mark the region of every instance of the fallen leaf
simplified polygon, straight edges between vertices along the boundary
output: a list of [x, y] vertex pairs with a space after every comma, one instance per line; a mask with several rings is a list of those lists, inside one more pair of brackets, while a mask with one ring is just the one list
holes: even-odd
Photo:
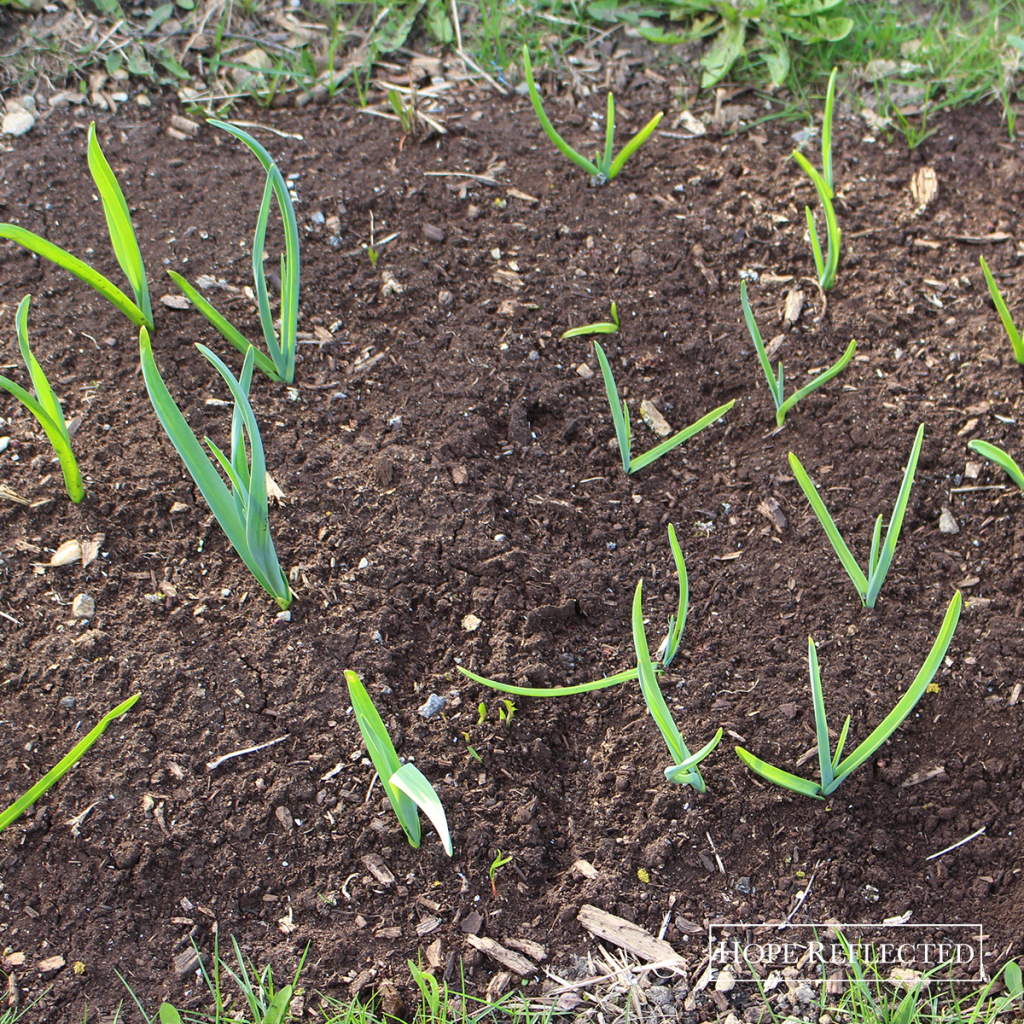
[[105, 534], [96, 534], [91, 539], [81, 542], [81, 558], [83, 567], [88, 567], [99, 555], [102, 545], [105, 541]]

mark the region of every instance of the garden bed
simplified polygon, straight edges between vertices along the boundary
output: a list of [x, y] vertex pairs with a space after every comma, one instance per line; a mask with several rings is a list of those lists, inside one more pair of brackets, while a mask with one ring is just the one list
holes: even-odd
[[[90, 493], [72, 507], [41, 430], [9, 399], [2, 481], [33, 504], [2, 503], [0, 719], [9, 724], [2, 789], [13, 800], [107, 710], [137, 690], [143, 697], [57, 788], [3, 836], [0, 924], [25, 999], [51, 985], [35, 1021], [71, 1021], [123, 998], [119, 970], [147, 1005], [195, 1000], [196, 979], [173, 966], [191, 936], [210, 952], [214, 928], [284, 976], [309, 944], [305, 987], [342, 997], [362, 982], [407, 984], [407, 958], [464, 959], [469, 987], [482, 993], [498, 966], [467, 943], [467, 933], [539, 942], [554, 965], [592, 946], [576, 915], [588, 903], [660, 932], [697, 967], [707, 920], [782, 920], [814, 877], [796, 920], [878, 920], [912, 911], [916, 921], [983, 922], [994, 961], [1020, 952], [1022, 762], [1019, 750], [1023, 526], [1020, 491], [966, 448], [983, 437], [1020, 456], [1020, 376], [976, 262], [984, 252], [1012, 305], [1017, 294], [1021, 151], [985, 108], [950, 114], [915, 152], [851, 119], [836, 125], [835, 166], [844, 259], [826, 305], [816, 288], [802, 209], [814, 192], [791, 160], [793, 126], [772, 121], [740, 134], [688, 138], [667, 90], [651, 80], [618, 99], [634, 127], [665, 107], [663, 126], [610, 186], [594, 188], [550, 147], [526, 102], [463, 89], [444, 136], [420, 142], [348, 107], [234, 113], [291, 135], [253, 131], [294, 183], [302, 242], [301, 358], [294, 390], [256, 375], [252, 391], [271, 473], [284, 493], [270, 524], [297, 595], [287, 624], [232, 551], [157, 423], [144, 389], [133, 328], [87, 287], [10, 243], [0, 247], [0, 333], [16, 380], [14, 308], [30, 292], [32, 343], [69, 416], [83, 416], [74, 441]], [[99, 115], [99, 138], [129, 200], [155, 296], [176, 293], [163, 268], [224, 281], [212, 300], [255, 340], [249, 249], [264, 179], [244, 147], [209, 127], [180, 142], [164, 135], [172, 108]], [[680, 533], [692, 600], [681, 651], [662, 684], [684, 737], [699, 747], [722, 726], [727, 739], [704, 765], [707, 795], [665, 782], [666, 751], [634, 684], [550, 701], [517, 697], [511, 722], [498, 721], [503, 696], [462, 679], [456, 665], [521, 686], [582, 682], [634, 666], [629, 604], [640, 578], [655, 643], [677, 601], [667, 523]], [[115, 273], [104, 222], [85, 161], [86, 111], [57, 111], [0, 155], [0, 214]], [[956, 587], [966, 607], [937, 684], [887, 746], [824, 804], [771, 788], [740, 765], [735, 743], [790, 770], [815, 741], [806, 660], [808, 633], [817, 641], [832, 719], [851, 712], [856, 741], [880, 722], [916, 675]], [[444, 799], [456, 851], [449, 861], [429, 826], [420, 851], [410, 849], [364, 762], [342, 674], [360, 673], [405, 757], [413, 757]], [[865, 560], [875, 515], [891, 510], [918, 424], [926, 435], [901, 541], [876, 609], [864, 610], [788, 468], [790, 450], [811, 473], [854, 551]], [[605, 318], [616, 300], [623, 329], [602, 340], [633, 413], [636, 452], [656, 442], [637, 412], [645, 397], [678, 429], [733, 398], [727, 417], [632, 478], [623, 475], [591, 340], [559, 340], [566, 328]], [[226, 444], [228, 390], [192, 346], [200, 340], [240, 364], [195, 312], [156, 305], [155, 359], [193, 429]], [[794, 385], [858, 340], [856, 360], [775, 428], [774, 413], [739, 307], [741, 270], [765, 339], [775, 337]], [[103, 538], [92, 564], [38, 568], [63, 541]], [[923, 165], [936, 171], [939, 195], [919, 211], [908, 184]], [[782, 325], [785, 295], [799, 286], [807, 304], [796, 324]], [[582, 108], [565, 128], [582, 149], [595, 148]], [[373, 266], [365, 250], [372, 212], [376, 239], [398, 232]], [[443, 713], [425, 721], [416, 711], [433, 692], [447, 700]], [[208, 771], [223, 753], [285, 739]], [[513, 858], [491, 889], [487, 870], [498, 851]], [[925, 858], [984, 827], [984, 834], [938, 861]], [[77, 593], [95, 599], [91, 620], [71, 617]], [[376, 854], [396, 880], [383, 885], [365, 865]], [[710, 994], [693, 1012], [719, 1014]]]

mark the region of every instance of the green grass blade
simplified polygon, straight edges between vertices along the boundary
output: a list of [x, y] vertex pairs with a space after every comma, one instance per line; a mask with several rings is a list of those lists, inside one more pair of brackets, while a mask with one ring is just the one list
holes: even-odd
[[[244, 439], [242, 408], [235, 402], [232, 413], [230, 447], [230, 460], [247, 496], [250, 485], [250, 468], [247, 460]], [[256, 348], [250, 346], [239, 380], [239, 385], [244, 395], [249, 397]]]
[[258, 216], [254, 237], [252, 259], [254, 281], [261, 326], [264, 336], [265, 343], [279, 375], [283, 378], [286, 372], [284, 356], [278, 343], [274, 325], [274, 320], [269, 301], [263, 255], [273, 189], [272, 176], [268, 174]]
[[611, 302], [611, 322], [598, 322], [567, 330], [561, 336], [561, 340], [592, 334], [610, 334], [617, 333], [619, 329], [619, 322], [616, 303]]
[[615, 111], [613, 94], [609, 92], [607, 98], [606, 125], [606, 136], [604, 154], [599, 166], [600, 173], [610, 180], [611, 176], [611, 168], [613, 161], [613, 153], [615, 126]]
[[65, 421], [62, 405], [50, 385], [41, 366], [31, 351], [28, 336], [27, 320], [31, 296], [25, 296], [20, 302], [15, 315], [16, 330], [21, 356], [30, 374], [34, 390], [39, 403], [59, 430], [65, 441], [70, 448], [70, 438]]
[[126, 200], [115, 175], [100, 147], [96, 135], [96, 124], [91, 122], [88, 133], [87, 158], [90, 171], [99, 192], [114, 253], [133, 290], [137, 304], [145, 318], [146, 324], [152, 328], [153, 318], [147, 276]]
[[391, 778], [392, 785], [409, 797], [433, 824], [441, 840], [446, 853], [450, 858], [454, 853], [444, 808], [441, 801], [432, 785], [415, 765], [410, 763], [402, 766]]
[[285, 237], [285, 262], [283, 266], [280, 311], [281, 325], [280, 348], [284, 355], [285, 371], [282, 375], [286, 383], [293, 383], [297, 348], [297, 328], [300, 286], [300, 251], [297, 221], [292, 201], [284, 178], [276, 164], [264, 147], [244, 131], [227, 122], [211, 119], [209, 123], [225, 130], [240, 140], [256, 155], [272, 180], [274, 193], [282, 217]]
[[208, 438], [204, 436], [204, 442], [217, 460], [228, 477], [236, 498], [241, 495], [242, 499], [241, 503], [235, 505], [241, 519], [244, 515], [244, 510], [246, 502], [247, 490], [237, 472], [236, 468], [218, 446]]
[[679, 445], [714, 423], [727, 413], [735, 405], [735, 399], [718, 407], [661, 444], [635, 459], [631, 459], [629, 473], [634, 473], [649, 465]]
[[601, 172], [597, 166], [573, 149], [559, 134], [552, 124], [546, 113], [534, 79], [528, 48], [525, 44], [523, 48], [524, 72], [532, 105], [539, 122], [550, 140], [563, 155], [593, 177], [600, 177]]
[[818, 756], [822, 790], [827, 793], [833, 781], [833, 764], [830, 754], [830, 745], [826, 712], [821, 683], [819, 664], [813, 639], [808, 637], [808, 663], [815, 720]]
[[653, 132], [663, 117], [663, 113], [659, 112], [629, 141], [612, 163], [608, 179], [612, 180], [618, 175], [629, 158], [640, 148]]
[[670, 628], [665, 654], [661, 662], [662, 668], [668, 669], [679, 649], [681, 638], [685, 628], [688, 611], [688, 599], [689, 595], [688, 578], [684, 559], [673, 524], [668, 523], [669, 541], [677, 573], [679, 592], [677, 611]]
[[75, 456], [62, 431], [30, 393], [6, 377], [0, 376], [0, 386], [24, 404], [38, 420], [52, 445], [60, 463], [69, 497], [76, 505], [83, 500], [85, 492]]
[[1006, 472], [1017, 486], [1024, 490], [1024, 472], [1014, 459], [1004, 450], [988, 442], [976, 440], [969, 443], [968, 447], [985, 458], [993, 462]]
[[795, 393], [779, 407], [779, 413], [783, 422], [787, 413], [802, 399], [825, 384], [843, 370], [853, 358], [856, 350], [856, 341], [852, 339], [841, 357], [836, 363]]
[[823, 177], [830, 190], [834, 190], [832, 151], [832, 126], [836, 81], [838, 72], [838, 68], [833, 68], [829, 78], [821, 133]]
[[692, 769], [706, 758], [718, 745], [724, 734], [724, 730], [719, 728], [712, 740], [701, 749], [684, 760], [679, 764], [666, 768], [664, 774], [669, 781], [676, 782], [682, 781], [686, 784], [693, 784], [688, 779], [682, 780], [680, 776], [690, 773]]
[[[269, 591], [282, 609], [287, 609], [292, 601], [292, 594], [287, 580], [280, 566], [269, 528], [269, 504], [266, 486], [266, 473], [265, 454], [257, 422], [246, 394], [225, 364], [210, 349], [197, 344], [198, 351], [213, 365], [230, 389], [249, 442], [251, 464], [246, 502], [245, 535], [249, 555], [270, 585]], [[251, 347], [243, 371], [243, 378], [248, 376], [251, 380], [253, 353]]]
[[345, 670], [345, 676], [358, 726], [367, 746], [368, 752], [382, 784], [410, 844], [415, 848], [419, 848], [421, 835], [418, 813], [415, 803], [410, 796], [394, 786], [391, 780], [402, 766], [385, 726], [370, 697], [355, 671]]
[[985, 260], [982, 255], [980, 262], [992, 299], [1012, 345], [1015, 359], [1018, 364], [1024, 364], [1024, 341], [1014, 322], [1006, 303]]
[[0, 833], [4, 830], [53, 786], [76, 764], [103, 734], [111, 723], [128, 712], [140, 698], [142, 694], [135, 694], [104, 715], [100, 721], [62, 760], [16, 801], [0, 814]]
[[0, 238], [7, 238], [42, 257], [51, 261], [92, 287], [127, 317], [135, 326], [152, 328], [152, 320], [120, 289], [92, 267], [38, 235], [12, 224], [0, 223]]
[[866, 607], [872, 608], [890, 567], [901, 530], [923, 442], [925, 425], [921, 424], [918, 430], [913, 448], [906, 467], [901, 487], [879, 556], [878, 564], [872, 570], [867, 592]]
[[466, 669], [461, 666], [457, 666], [458, 671], [473, 681], [499, 691], [522, 696], [541, 697], [569, 696], [610, 687], [638, 678], [637, 670], [633, 669], [608, 677], [582, 684], [545, 688], [515, 686], [511, 684], [500, 683], [481, 676]]
[[233, 497], [210, 461], [167, 389], [159, 373], [153, 354], [148, 332], [143, 327], [140, 331], [140, 357], [145, 385], [157, 417], [231, 544], [262, 587], [270, 594], [276, 597], [275, 590], [250, 552], [246, 537], [245, 524], [238, 515]]
[[[634, 644], [638, 665], [638, 675], [642, 692], [649, 711], [656, 724], [677, 767], [686, 765], [691, 755], [676, 725], [662, 693], [651, 660], [643, 623], [642, 600], [642, 581], [639, 581], [635, 593], [632, 608], [632, 625]], [[699, 771], [694, 770], [692, 779], [688, 777], [685, 781], [703, 794], [707, 789]]]
[[287, 985], [274, 994], [274, 995], [261, 1024], [283, 1024], [289, 1011], [293, 993], [292, 985]]
[[810, 178], [815, 187], [826, 216], [826, 229], [828, 244], [827, 257], [823, 262], [817, 236], [813, 216], [809, 208], [805, 208], [819, 279], [822, 289], [827, 291], [833, 286], [837, 272], [841, 240], [841, 234], [832, 201], [833, 195], [832, 188], [799, 150], [793, 152], [792, 157]]
[[614, 427], [622, 461], [624, 471], [628, 476], [631, 466], [629, 426], [626, 418], [628, 410], [624, 413], [623, 404], [619, 398], [617, 388], [609, 362], [601, 345], [595, 342], [595, 349], [602, 374], [608, 400], [611, 410]]
[[818, 799], [824, 799], [821, 793], [821, 788], [817, 783], [792, 774], [776, 767], [758, 758], [743, 748], [736, 746], [735, 750], [736, 754], [745, 765], [761, 777], [774, 784], [802, 795]]
[[838, 269], [841, 246], [842, 233], [837, 220], [831, 195], [822, 196], [822, 202], [825, 212], [826, 220], [827, 242], [828, 247], [824, 280], [822, 282], [822, 289], [826, 291], [831, 289], [835, 283]]
[[836, 768], [833, 790], [882, 746], [911, 713], [940, 668], [954, 634], [962, 610], [962, 595], [958, 590], [951, 601], [938, 634], [929, 654], [910, 687], [894, 708], [878, 727], [843, 761]]
[[168, 273], [180, 289], [223, 337], [244, 355], [253, 347], [255, 363], [263, 373], [275, 381], [282, 380], [273, 361], [264, 353], [257, 349], [235, 328], [185, 279], [181, 275], [169, 270]]
[[853, 582], [862, 601], [866, 600], [868, 585], [867, 580], [842, 537], [810, 478], [797, 458], [793, 453], [789, 453], [789, 462], [794, 475], [823, 528], [842, 564]]
[[785, 416], [782, 410], [784, 398], [781, 362], [778, 379], [771, 366], [759, 329], [752, 312], [747, 293], [746, 281], [742, 280], [740, 290], [741, 304], [748, 331], [752, 340], [777, 411], [777, 425], [782, 426]]

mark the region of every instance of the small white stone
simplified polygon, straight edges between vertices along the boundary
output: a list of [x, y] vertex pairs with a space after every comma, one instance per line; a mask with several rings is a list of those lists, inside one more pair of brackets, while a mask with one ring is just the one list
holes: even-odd
[[939, 522], [940, 531], [944, 534], [958, 534], [961, 530], [955, 517], [948, 508], [943, 507]]
[[462, 629], [468, 632], [473, 632], [477, 630], [482, 623], [478, 617], [472, 613], [468, 613], [462, 620]]
[[13, 110], [4, 116], [0, 130], [3, 134], [13, 136], [22, 136], [32, 129], [35, 123], [35, 117], [26, 110]]
[[582, 363], [577, 366], [576, 371], [577, 375], [583, 379], [587, 380], [592, 379], [595, 375], [593, 370], [586, 363]]
[[288, 610], [284, 610], [277, 613], [275, 620], [278, 623], [282, 624], [290, 622], [292, 618], [291, 612]]
[[83, 593], [78, 595], [73, 599], [72, 608], [72, 613], [75, 618], [81, 618], [88, 619], [92, 618], [95, 612], [95, 603], [93, 597]]
[[715, 991], [724, 993], [732, 991], [735, 988], [736, 980], [733, 974], [727, 970], [722, 970], [715, 982]]

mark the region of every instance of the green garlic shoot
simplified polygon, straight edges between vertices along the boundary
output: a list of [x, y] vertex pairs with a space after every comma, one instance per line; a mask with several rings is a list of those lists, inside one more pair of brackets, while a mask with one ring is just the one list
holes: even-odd
[[[293, 384], [297, 350], [297, 329], [300, 283], [300, 257], [297, 221], [287, 183], [273, 159], [262, 145], [241, 129], [230, 123], [212, 119], [207, 123], [231, 133], [251, 150], [265, 169], [267, 176], [253, 242], [252, 257], [255, 291], [266, 352], [256, 350], [254, 360], [261, 371], [274, 380]], [[281, 296], [280, 309], [280, 341], [269, 301], [263, 254], [272, 196], [276, 199], [284, 226], [285, 252], [280, 259]], [[248, 353], [250, 342], [235, 328], [179, 274], [169, 270], [170, 277], [222, 336], [244, 354]]]
[[135, 694], [107, 713], [100, 721], [62, 760], [16, 801], [0, 814], [0, 833], [18, 818], [22, 813], [36, 802], [76, 764], [103, 734], [111, 723], [126, 714], [140, 698], [142, 694]]
[[789, 463], [796, 479], [811, 505], [835, 551], [855, 586], [865, 608], [874, 608], [878, 594], [889, 570], [902, 526], [923, 441], [924, 424], [919, 427], [883, 544], [881, 538], [883, 516], [879, 514], [874, 527], [867, 574], [862, 571], [839, 531], [810, 478], [795, 455], [789, 452]]
[[449, 857], [454, 853], [444, 808], [434, 788], [416, 766], [410, 763], [402, 764], [398, 756], [386, 727], [360, 679], [354, 671], [346, 670], [345, 675], [355, 717], [372, 762], [402, 828], [411, 846], [418, 849], [422, 840], [418, 809], [422, 809], [435, 828]]
[[611, 322], [598, 322], [567, 330], [561, 335], [561, 340], [592, 334], [612, 334], [618, 332], [620, 325], [619, 317], [617, 311], [617, 304], [613, 301], [611, 305]]
[[829, 81], [822, 127], [822, 150], [823, 174], [818, 172], [798, 149], [791, 156], [809, 177], [814, 185], [825, 213], [826, 223], [827, 251], [823, 258], [818, 238], [815, 218], [809, 207], [804, 207], [819, 284], [823, 292], [831, 289], [835, 283], [840, 255], [841, 235], [833, 204], [834, 192], [831, 145], [833, 112], [837, 69], [833, 69]]
[[120, 311], [135, 325], [153, 330], [154, 326], [146, 272], [133, 228], [127, 203], [117, 180], [97, 141], [94, 121], [88, 131], [87, 152], [89, 168], [100, 196], [114, 253], [132, 288], [135, 298], [134, 302], [107, 278], [86, 263], [38, 235], [12, 224], [0, 223], [0, 238], [8, 238], [56, 264], [92, 287]]
[[776, 408], [776, 427], [783, 427], [787, 413], [793, 409], [797, 403], [840, 373], [851, 362], [856, 350], [856, 341], [852, 339], [839, 360], [833, 365], [787, 399], [784, 393], [784, 370], [782, 362], [779, 362], [777, 376], [773, 370], [748, 300], [746, 280], [741, 283], [741, 302], [746, 323]]
[[38, 421], [46, 434], [59, 460], [69, 498], [76, 504], [84, 500], [85, 490], [77, 461], [71, 446], [69, 431], [65, 421], [61, 404], [51, 387], [38, 361], [30, 350], [27, 328], [27, 317], [31, 296], [26, 296], [19, 304], [15, 318], [21, 356], [29, 371], [35, 393], [35, 397], [10, 379], [0, 376], [0, 387], [7, 391], [25, 405]]
[[654, 131], [664, 114], [659, 112], [639, 131], [632, 138], [617, 156], [613, 158], [615, 123], [614, 97], [609, 91], [607, 98], [606, 134], [604, 154], [595, 156], [596, 162], [590, 161], [571, 147], [555, 129], [547, 115], [534, 79], [528, 48], [525, 44], [523, 48], [524, 71], [531, 101], [540, 124], [551, 141], [562, 154], [590, 175], [592, 184], [599, 187], [617, 176], [629, 158], [638, 150]]
[[1015, 324], [1005, 301], [985, 260], [982, 255], [980, 262], [993, 302], [999, 314], [1012, 346], [1015, 359], [1018, 364], [1024, 365], [1024, 340]]
[[[227, 456], [207, 438], [206, 443], [231, 483], [230, 491], [212, 464], [164, 384], [154, 358], [148, 332], [143, 328], [140, 333], [140, 354], [144, 379], [151, 402], [160, 422], [228, 539], [259, 583], [275, 600], [282, 610], [287, 610], [293, 598], [287, 579], [280, 566], [269, 528], [269, 504], [267, 491], [265, 454], [258, 426], [248, 398], [254, 364], [255, 349], [249, 347], [239, 381], [213, 352], [201, 345], [196, 346], [205, 359], [211, 363], [228, 386], [234, 399], [231, 427], [231, 455]], [[246, 456], [246, 438], [250, 455]]]
[[988, 442], [980, 440], [976, 440], [969, 443], [969, 448], [996, 464], [1006, 472], [1018, 487], [1024, 490], [1024, 472], [1015, 460], [1004, 450]]
[[617, 388], [607, 356], [599, 343], [595, 342], [595, 349], [601, 369], [619, 448], [624, 472], [630, 475], [644, 468], [718, 420], [734, 406], [735, 400], [720, 406], [649, 451], [634, 459], [631, 455], [631, 433], [629, 411], [625, 400], [620, 400]]
[[659, 729], [675, 764], [664, 770], [666, 778], [673, 783], [691, 786], [700, 793], [706, 792], [706, 786], [698, 766], [715, 748], [721, 740], [724, 731], [720, 728], [712, 740], [695, 754], [691, 754], [676, 726], [660, 688], [649, 652], [643, 621], [642, 581], [637, 584], [632, 607], [632, 628], [641, 689], [647, 706]]
[[890, 713], [845, 760], [841, 760], [851, 722], [848, 715], [840, 733], [834, 754], [830, 749], [829, 733], [814, 639], [808, 638], [808, 661], [816, 728], [820, 783], [794, 775], [757, 758], [742, 747], [735, 747], [737, 755], [751, 770], [774, 784], [806, 796], [823, 799], [835, 791], [848, 776], [876, 753], [912, 712], [941, 666], [959, 620], [962, 604], [961, 594], [958, 590], [951, 601], [931, 650], [912, 684]]

